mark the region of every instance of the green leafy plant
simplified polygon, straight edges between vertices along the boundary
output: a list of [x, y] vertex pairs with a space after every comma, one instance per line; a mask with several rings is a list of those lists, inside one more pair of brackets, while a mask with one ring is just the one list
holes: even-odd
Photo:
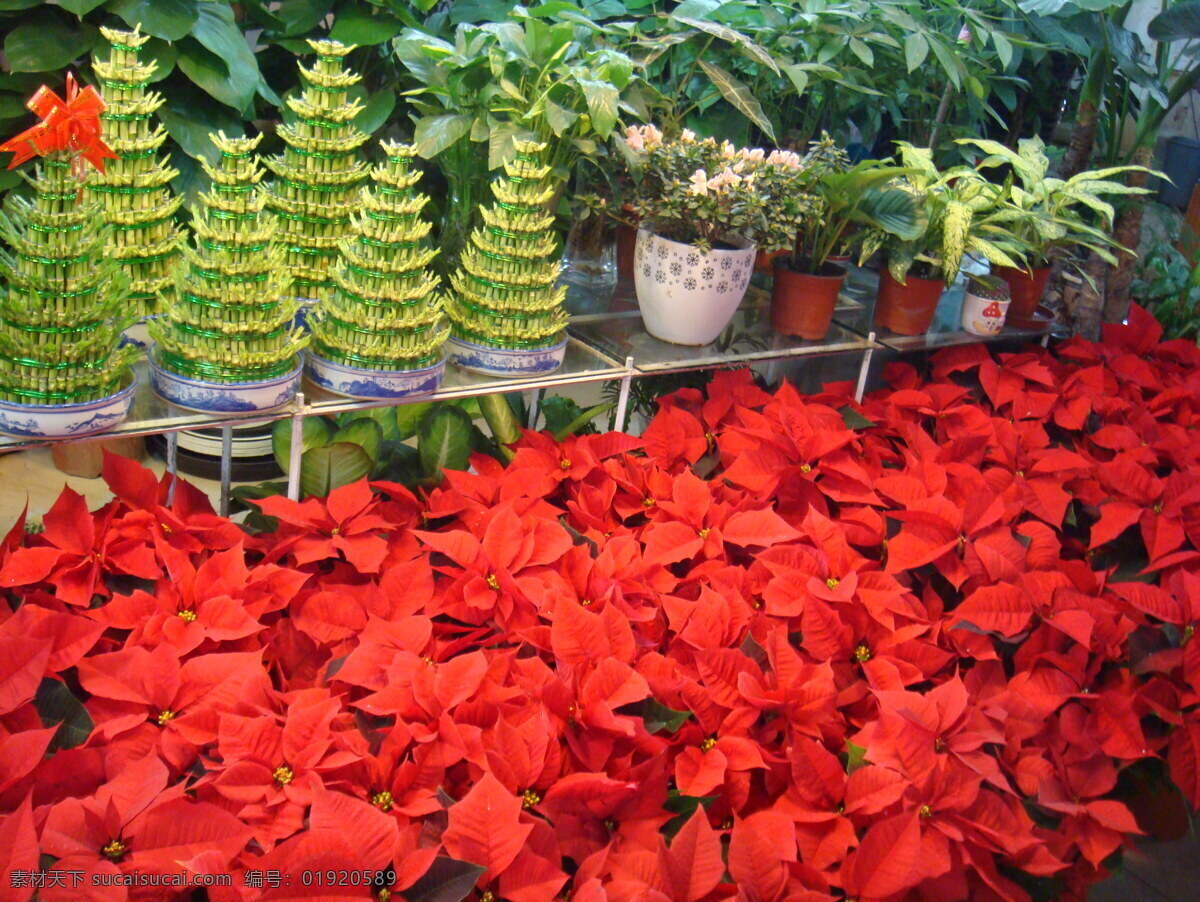
[[127, 302], [127, 284], [105, 251], [109, 236], [98, 204], [80, 198], [84, 186], [73, 172], [73, 153], [65, 150], [49, 153], [28, 180], [35, 196], [32, 201], [10, 196], [6, 215], [0, 215], [0, 237], [9, 248], [0, 252], [0, 280], [6, 289], [0, 297], [0, 399], [34, 405], [86, 402], [106, 397], [123, 388], [131, 377], [129, 367], [139, 351], [131, 346], [120, 346], [122, 331], [133, 322]]
[[553, 218], [549, 205], [556, 189], [550, 166], [542, 160], [546, 145], [521, 141], [515, 158], [504, 164], [504, 173], [491, 184], [495, 202], [479, 209], [484, 224], [474, 230], [451, 281], [446, 307], [455, 336], [474, 343], [503, 348], [547, 348], [558, 343], [568, 320], [562, 305], [567, 288], [557, 284], [561, 269], [559, 241], [552, 230]]
[[422, 174], [410, 168], [415, 148], [394, 142], [383, 142], [387, 160], [373, 170], [374, 189], [362, 189], [361, 210], [352, 215], [352, 236], [341, 242], [341, 262], [333, 274], [335, 286], [328, 298], [319, 304], [311, 320], [314, 350], [327, 359], [352, 367], [371, 370], [401, 370], [422, 368], [438, 361], [448, 330], [437, 289], [440, 280], [427, 269], [438, 251], [427, 246], [426, 238], [431, 225], [420, 216], [429, 198], [414, 189]]
[[1028, 248], [1013, 233], [1013, 225], [1027, 215], [1009, 202], [1007, 189], [986, 180], [977, 169], [963, 165], [941, 170], [934, 164], [932, 150], [899, 142], [900, 157], [907, 174], [892, 184], [908, 192], [923, 209], [923, 230], [913, 239], [891, 234], [883, 229], [869, 229], [864, 238], [860, 255], [866, 258], [882, 247], [886, 249], [889, 271], [901, 284], [915, 264], [921, 278], [942, 278], [947, 285], [954, 281], [966, 253], [976, 254], [995, 265], [1019, 268]]
[[212, 185], [193, 214], [194, 243], [184, 248], [184, 264], [176, 273], [176, 287], [164, 318], [150, 322], [150, 333], [157, 343], [157, 362], [166, 369], [184, 376], [225, 383], [260, 381], [281, 375], [295, 368], [298, 354], [307, 340], [293, 324], [298, 304], [289, 295], [289, 280], [284, 263], [284, 248], [277, 242], [279, 227], [274, 218], [264, 214], [265, 197], [259, 186], [263, 172], [254, 153], [261, 138], [232, 138], [219, 135], [211, 137], [221, 160], [216, 166], [202, 162]]
[[1182, 338], [1194, 341], [1200, 339], [1200, 262], [1188, 258], [1169, 241], [1164, 240], [1153, 245], [1141, 261], [1132, 288], [1133, 298], [1150, 311], [1162, 327], [1165, 338]]
[[855, 230], [870, 230], [902, 240], [914, 240], [924, 232], [923, 208], [914, 195], [895, 183], [907, 174], [907, 169], [891, 165], [889, 161], [864, 160], [851, 167], [848, 156], [825, 134], [810, 149], [803, 162], [808, 188], [819, 200], [819, 210], [813, 215], [804, 217], [794, 235], [788, 265], [794, 271], [816, 275], [821, 274], [830, 255], [847, 252]]
[[660, 236], [706, 250], [741, 238], [774, 250], [792, 245], [797, 230], [808, 217], [817, 215], [818, 201], [808, 192], [801, 159], [795, 152], [776, 150], [767, 155], [762, 149], [735, 148], [731, 143], [700, 137], [685, 129], [678, 138], [666, 138], [654, 125], [630, 127], [623, 141], [636, 185], [634, 212]]
[[101, 202], [105, 221], [111, 228], [108, 255], [116, 259], [130, 284], [130, 301], [142, 315], [161, 309], [164, 292], [171, 281], [171, 271], [178, 259], [181, 236], [174, 217], [183, 199], [172, 194], [169, 183], [180, 173], [159, 154], [167, 136], [162, 126], [151, 121], [164, 102], [162, 95], [146, 89], [157, 68], [156, 62], [143, 63], [139, 55], [150, 38], [136, 30], [100, 29], [110, 48], [107, 61], [94, 60], [93, 65], [107, 109], [100, 114], [103, 140], [118, 156], [90, 178], [88, 193]]
[[1112, 265], [1118, 261], [1112, 251], [1125, 250], [1112, 239], [1110, 232], [1116, 211], [1104, 196], [1146, 194], [1146, 189], [1132, 186], [1112, 179], [1142, 168], [1125, 166], [1080, 172], [1066, 179], [1049, 176], [1050, 162], [1041, 138], [1019, 140], [1017, 152], [996, 141], [962, 138], [959, 143], [978, 148], [988, 155], [977, 164], [982, 168], [1008, 166], [1015, 177], [1009, 188], [1008, 200], [1020, 213], [1012, 218], [1010, 227], [1016, 239], [1028, 249], [1028, 256], [1032, 265], [1047, 265], [1054, 249], [1082, 247], [1094, 252]]
[[312, 68], [299, 67], [306, 83], [302, 96], [289, 98], [288, 106], [297, 118], [294, 124], [280, 126], [279, 132], [286, 146], [284, 153], [265, 162], [275, 176], [269, 187], [268, 207], [280, 220], [280, 240], [287, 250], [286, 265], [293, 278], [293, 289], [298, 298], [319, 301], [327, 297], [333, 285], [331, 270], [337, 260], [340, 241], [350, 233], [351, 212], [357, 208], [360, 188], [371, 169], [357, 154], [369, 136], [352, 123], [362, 109], [361, 101], [348, 99], [348, 92], [361, 78], [344, 67], [344, 59], [352, 48], [335, 41], [308, 41], [318, 60]]

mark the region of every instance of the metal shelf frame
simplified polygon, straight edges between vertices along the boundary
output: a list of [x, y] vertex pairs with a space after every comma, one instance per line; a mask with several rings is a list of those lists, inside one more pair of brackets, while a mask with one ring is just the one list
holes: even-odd
[[537, 421], [539, 399], [544, 390], [591, 383], [619, 381], [615, 423], [624, 423], [633, 379], [645, 376], [766, 364], [768, 380], [773, 380], [778, 363], [852, 353], [861, 354], [855, 397], [861, 401], [876, 350], [913, 351], [971, 342], [1050, 337], [1047, 330], [1006, 330], [990, 340], [965, 333], [938, 333], [910, 338], [877, 333], [871, 324], [872, 304], [862, 286], [849, 281], [835, 311], [833, 327], [824, 341], [806, 341], [774, 333], [769, 324], [769, 296], [754, 286], [719, 340], [705, 347], [675, 345], [652, 337], [644, 330], [631, 284], [622, 284], [602, 311], [573, 316], [568, 327], [568, 346], [563, 366], [553, 373], [528, 378], [500, 379], [476, 375], [447, 366], [445, 381], [434, 393], [409, 399], [366, 401], [337, 396], [308, 385], [290, 403], [274, 410], [245, 413], [198, 412], [176, 407], [153, 393], [145, 360], [134, 366], [140, 383], [129, 418], [117, 427], [97, 435], [51, 440], [0, 435], [0, 452], [68, 441], [96, 441], [122, 436], [166, 435], [166, 469], [171, 475], [170, 496], [178, 479], [178, 433], [207, 427], [221, 429], [220, 512], [229, 514], [234, 428], [291, 419], [294, 425], [289, 453], [288, 498], [298, 499], [303, 433], [301, 422], [306, 417], [518, 391], [530, 391], [530, 427]]

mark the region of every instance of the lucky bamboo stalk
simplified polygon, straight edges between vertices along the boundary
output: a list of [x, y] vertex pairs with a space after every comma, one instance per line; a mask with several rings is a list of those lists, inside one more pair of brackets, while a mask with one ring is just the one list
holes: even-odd
[[128, 384], [130, 364], [138, 352], [132, 347], [119, 347], [123, 330], [132, 324], [126, 284], [104, 252], [110, 237], [98, 204], [80, 197], [84, 186], [73, 171], [71, 150], [48, 152], [32, 178], [26, 177], [35, 192], [32, 202], [9, 195], [8, 215], [0, 216], [0, 234], [8, 248], [0, 253], [0, 279], [8, 289], [0, 298], [0, 400], [35, 405], [82, 403], [110, 396]]
[[350, 233], [351, 215], [359, 200], [359, 189], [371, 170], [368, 164], [359, 159], [359, 148], [369, 137], [351, 122], [363, 110], [360, 100], [349, 101], [347, 91], [361, 80], [344, 66], [344, 58], [354, 47], [328, 41], [308, 41], [318, 57], [313, 68], [299, 67], [306, 84], [301, 96], [288, 99], [288, 106], [297, 118], [294, 124], [280, 125], [279, 134], [286, 146], [282, 154], [265, 161], [274, 176], [269, 187], [268, 206], [280, 220], [280, 239], [287, 251], [285, 263], [294, 280], [293, 289], [299, 299], [319, 301], [329, 296], [333, 283], [331, 272], [337, 261], [340, 241]]
[[567, 287], [556, 284], [562, 269], [561, 249], [553, 230], [554, 216], [550, 208], [556, 189], [548, 166], [542, 162], [546, 144], [518, 141], [516, 157], [504, 165], [504, 173], [490, 184], [495, 201], [479, 208], [484, 224], [474, 230], [452, 277], [446, 308], [455, 337], [479, 344], [501, 348], [547, 348], [559, 342], [568, 318], [562, 306]]
[[328, 360], [359, 369], [396, 371], [418, 369], [438, 362], [448, 331], [437, 289], [440, 281], [428, 268], [438, 251], [429, 248], [426, 241], [431, 225], [420, 216], [430, 198], [414, 189], [422, 174], [411, 168], [415, 147], [385, 140], [382, 145], [388, 160], [373, 169], [373, 188], [362, 188], [360, 210], [351, 217], [352, 235], [340, 242], [341, 263], [332, 274], [335, 287], [328, 297], [319, 303], [310, 321], [315, 352]]
[[283, 375], [298, 366], [298, 353], [308, 340], [294, 324], [298, 303], [291, 297], [290, 277], [284, 264], [286, 250], [278, 241], [279, 226], [275, 218], [264, 214], [266, 198], [259, 185], [264, 173], [254, 152], [262, 138], [228, 138], [222, 133], [211, 137], [221, 156], [216, 166], [201, 162], [213, 185], [209, 191], [200, 195], [201, 205], [192, 211], [193, 243], [184, 246], [182, 264], [175, 272], [175, 285], [164, 319], [150, 322], [158, 363], [165, 369], [186, 377], [221, 383], [256, 382]]
[[159, 151], [167, 136], [162, 126], [152, 120], [164, 101], [159, 93], [146, 89], [158, 65], [140, 61], [140, 51], [149, 38], [139, 32], [102, 28], [101, 32], [110, 45], [107, 61], [96, 60], [93, 65], [106, 108], [100, 115], [103, 139], [118, 157], [108, 162], [103, 172], [92, 173], [87, 194], [102, 204], [104, 221], [111, 226], [107, 252], [125, 273], [130, 285], [130, 299], [139, 314], [153, 313], [163, 306], [163, 294], [171, 282], [171, 271], [178, 259], [181, 236], [174, 217], [183, 199], [172, 194], [169, 184], [179, 173]]

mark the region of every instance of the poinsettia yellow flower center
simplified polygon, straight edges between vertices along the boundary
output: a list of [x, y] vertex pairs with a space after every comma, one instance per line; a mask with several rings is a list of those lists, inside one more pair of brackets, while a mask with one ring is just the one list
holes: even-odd
[[700, 748], [702, 752], [706, 752], [715, 747], [717, 739], [710, 737], [703, 740], [700, 744]]
[[158, 725], [163, 726], [175, 718], [176, 713], [170, 709], [161, 710], [156, 717], [156, 721]]
[[582, 607], [588, 607], [592, 605], [592, 600], [588, 599], [584, 599], [580, 602]]
[[177, 617], [186, 623], [194, 622], [197, 618], [197, 615], [195, 611], [191, 609], [185, 609], [177, 612]]
[[840, 580], [836, 578], [831, 577], [826, 580], [827, 589], [828, 588], [831, 590], [835, 589], [840, 585]]
[[699, 530], [698, 531], [699, 538], [706, 539], [710, 533], [710, 528], [706, 527]]
[[1192, 638], [1195, 632], [1195, 626], [1192, 624], [1187, 624], [1182, 631], [1182, 642], [1185, 643]]
[[919, 816], [922, 818], [929, 818], [933, 816], [933, 811], [931, 807], [927, 804], [922, 806], [919, 810]]
[[648, 508], [655, 506], [655, 499], [651, 497], [644, 498], [642, 503], [643, 507]]
[[541, 803], [541, 797], [534, 790], [530, 789], [522, 793], [523, 803], [523, 807], [527, 809], [532, 808]]
[[563, 458], [560, 463], [560, 468], [563, 470], [567, 470], [571, 468], [572, 464], [571, 459]]
[[945, 752], [947, 748], [947, 744], [945, 739], [941, 737], [936, 737], [934, 743], [934, 749], [936, 753], [941, 753]]
[[374, 794], [371, 798], [371, 804], [384, 812], [390, 811], [393, 805], [394, 800], [391, 792], [386, 790]]
[[812, 466], [808, 464], [802, 464], [800, 467], [800, 471], [805, 474], [811, 473]]
[[114, 862], [121, 860], [128, 850], [128, 846], [124, 843], [117, 839], [113, 839], [103, 846], [100, 853], [106, 858]]
[[854, 650], [853, 655], [855, 660], [860, 663], [864, 663], [870, 660], [872, 656], [870, 649], [865, 644], [859, 644]]
[[275, 782], [282, 786], [290, 783], [294, 778], [294, 774], [291, 768], [285, 764], [276, 768], [272, 775]]
[[486, 578], [487, 584], [493, 589], [499, 589], [500, 585], [497, 576], [494, 574], [489, 574]]

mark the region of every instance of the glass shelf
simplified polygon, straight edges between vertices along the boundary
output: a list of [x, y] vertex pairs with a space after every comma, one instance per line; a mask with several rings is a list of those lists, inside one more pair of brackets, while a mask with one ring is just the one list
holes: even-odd
[[963, 330], [945, 331], [931, 331], [920, 335], [912, 336], [899, 335], [888, 330], [876, 327], [876, 340], [885, 347], [893, 350], [907, 352], [936, 349], [967, 344], [1000, 342], [1005, 340], [1020, 341], [1040, 341], [1051, 334], [1052, 322], [1043, 326], [1031, 328], [1021, 328], [1007, 325], [1002, 328], [1001, 332], [993, 336], [980, 336]]
[[[626, 369], [582, 342], [569, 338], [564, 363], [557, 372], [521, 379], [498, 379], [466, 372], [447, 364], [444, 382], [435, 393], [405, 401], [362, 401], [334, 395], [306, 382], [302, 384], [306, 413], [330, 414], [423, 401], [437, 400], [610, 380], [625, 375]], [[177, 407], [156, 395], [150, 388], [148, 366], [144, 359], [134, 365], [139, 381], [130, 415], [123, 423], [98, 435], [65, 440], [73, 441], [156, 434], [229, 425], [240, 426], [273, 421], [294, 415], [300, 410], [298, 400], [272, 411], [244, 413], [196, 412]], [[47, 444], [55, 440], [25, 438], [0, 434], [0, 450]]]
[[814, 342], [775, 333], [769, 324], [769, 296], [758, 288], [751, 288], [731, 323], [716, 341], [706, 346], [677, 345], [654, 338], [644, 329], [630, 283], [622, 283], [604, 311], [572, 316], [568, 332], [602, 354], [620, 362], [632, 356], [635, 372], [642, 374], [673, 372], [750, 364], [754, 362], [864, 350], [879, 346], [843, 323], [842, 319], [854, 321], [865, 316], [866, 309], [850, 296], [840, 296], [833, 326], [824, 340]]

